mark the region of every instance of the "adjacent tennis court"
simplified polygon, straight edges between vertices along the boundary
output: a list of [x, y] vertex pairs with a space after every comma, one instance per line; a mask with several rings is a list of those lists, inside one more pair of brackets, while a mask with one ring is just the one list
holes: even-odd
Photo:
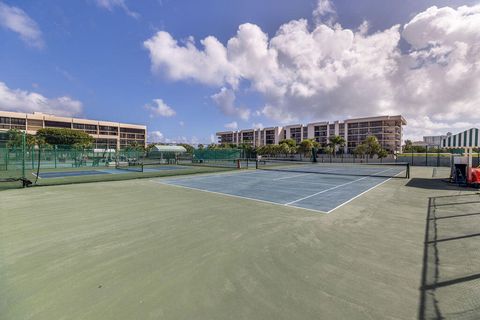
[[366, 192], [393, 178], [408, 177], [410, 168], [405, 164], [330, 164], [304, 162], [263, 161], [258, 163], [257, 168], [262, 170], [247, 170], [242, 172], [153, 180], [159, 183], [244, 198], [286, 206], [318, 211], [328, 213], [347, 203]]
[[[128, 170], [128, 166], [127, 169], [111, 168], [104, 168], [96, 170], [82, 170], [62, 171], [42, 172], [37, 176], [41, 179], [62, 178], [85, 176], [112, 174], [125, 174], [133, 172], [138, 172], [133, 170]], [[156, 166], [150, 166], [147, 168], [143, 168], [141, 172], [173, 171], [174, 170], [184, 170], [189, 169], [189, 167], [176, 165], [162, 165], [164, 164]], [[35, 176], [36, 176], [36, 173], [31, 173]]]

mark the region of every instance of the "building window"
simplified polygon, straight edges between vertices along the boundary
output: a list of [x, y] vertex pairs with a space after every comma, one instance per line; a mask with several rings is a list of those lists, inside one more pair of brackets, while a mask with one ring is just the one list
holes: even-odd
[[266, 130], [265, 134], [266, 134], [265, 140], [266, 138], [266, 144], [275, 144], [275, 130]]
[[39, 129], [43, 127], [43, 121], [41, 120], [28, 119], [27, 123], [30, 130], [33, 129]]
[[290, 138], [296, 141], [297, 144], [301, 142], [301, 127], [297, 127], [295, 128], [291, 128], [290, 131]]
[[26, 119], [15, 118], [11, 118], [11, 127], [12, 129], [16, 129], [25, 130], [26, 128]]
[[99, 126], [99, 134], [104, 135], [114, 135], [114, 136], [118, 135], [117, 128], [118, 127], [104, 126]]
[[144, 134], [145, 132], [145, 130], [143, 129], [125, 128], [120, 128], [120, 132], [131, 133], [139, 133]]
[[45, 127], [56, 128], [71, 128], [71, 125], [73, 125], [69, 122], [51, 121], [45, 121]]
[[9, 129], [10, 127], [10, 118], [4, 117], [0, 117], [0, 129]]

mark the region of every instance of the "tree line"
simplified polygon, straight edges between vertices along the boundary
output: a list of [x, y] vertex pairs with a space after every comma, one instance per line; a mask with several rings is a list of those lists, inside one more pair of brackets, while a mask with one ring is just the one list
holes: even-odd
[[[342, 150], [346, 143], [343, 137], [335, 135], [329, 137], [328, 142], [323, 145], [312, 139], [305, 139], [298, 144], [294, 139], [285, 139], [276, 145], [266, 145], [258, 147], [254, 147], [248, 143], [243, 143], [239, 145], [233, 144], [210, 144], [206, 146], [202, 144], [197, 145], [197, 149], [242, 149], [247, 157], [259, 155], [272, 156], [286, 156], [297, 154], [307, 157], [312, 157], [312, 150], [316, 150], [321, 153], [331, 155], [335, 157], [339, 152], [343, 154]], [[82, 131], [75, 130], [64, 128], [43, 128], [38, 130], [35, 135], [30, 134], [26, 134], [25, 141], [27, 148], [31, 148], [35, 146], [43, 147], [54, 146], [66, 146], [79, 149], [84, 149], [91, 148], [94, 142], [94, 138]], [[375, 136], [368, 136], [365, 141], [355, 147], [353, 152], [356, 156], [363, 157], [367, 156], [372, 157], [376, 155], [380, 158], [384, 158], [389, 154], [382, 147]], [[23, 133], [16, 129], [12, 129], [7, 132], [8, 138], [7, 143], [7, 147], [13, 148], [22, 146], [23, 142]], [[150, 152], [157, 143], [151, 143], [146, 146], [135, 142], [129, 145], [126, 149]], [[193, 154], [195, 148], [191, 144], [182, 143], [177, 145], [184, 146], [188, 154]]]
[[[312, 157], [312, 150], [316, 150], [321, 153], [331, 155], [334, 157], [339, 153], [343, 153], [343, 149], [346, 143], [345, 139], [341, 136], [329, 136], [328, 142], [323, 145], [312, 139], [304, 139], [298, 145], [294, 139], [285, 139], [279, 142], [279, 144], [266, 145], [258, 147], [254, 147], [248, 143], [242, 143], [238, 145], [232, 143], [226, 144], [211, 144], [206, 147], [210, 149], [233, 148], [237, 148], [245, 150], [247, 154], [252, 154], [276, 157], [281, 156], [287, 157], [295, 154], [307, 157]], [[388, 152], [383, 148], [375, 136], [369, 136], [361, 144], [357, 145], [353, 152], [356, 156], [361, 157], [369, 156], [371, 158], [376, 155], [379, 158], [384, 158], [388, 156]], [[198, 148], [204, 148], [204, 145], [199, 145]]]
[[9, 148], [19, 148], [23, 146], [24, 142], [24, 134], [25, 136], [25, 146], [28, 148], [32, 148], [36, 146], [41, 147], [48, 147], [61, 145], [78, 149], [85, 149], [91, 147], [95, 139], [85, 132], [64, 128], [42, 128], [37, 131], [36, 134], [25, 134], [19, 130], [13, 129], [7, 131], [7, 141], [6, 146]]
[[403, 147], [403, 152], [406, 153], [424, 153], [429, 152], [434, 153], [441, 152], [439, 153], [449, 152], [449, 150], [445, 148], [441, 148], [440, 146], [430, 146], [414, 145], [412, 141], [410, 140], [405, 140], [405, 143]]

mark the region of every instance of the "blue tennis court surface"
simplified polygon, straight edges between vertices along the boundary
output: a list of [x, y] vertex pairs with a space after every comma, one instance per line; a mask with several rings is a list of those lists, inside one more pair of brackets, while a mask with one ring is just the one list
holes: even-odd
[[[296, 170], [283, 171], [254, 170], [223, 174], [218, 174], [153, 180], [154, 182], [227, 195], [272, 203], [282, 205], [318, 211], [327, 213], [332, 211], [369, 190], [385, 182], [390, 179], [389, 175], [394, 176], [402, 173], [403, 168], [360, 169], [356, 168], [347, 174], [344, 169], [334, 168], [326, 169], [322, 172], [314, 173], [303, 171], [304, 167]], [[361, 169], [368, 170], [362, 173]]]
[[72, 177], [77, 176], [94, 175], [105, 174], [109, 174], [111, 173], [107, 171], [95, 170], [86, 170], [82, 171], [68, 171], [48, 172], [43, 172], [39, 174], [39, 178], [45, 179], [52, 178]]
[[[131, 173], [132, 171], [123, 170], [112, 168], [104, 168], [96, 170], [83, 170], [71, 171], [41, 172], [38, 177], [42, 179], [55, 178], [59, 178], [81, 176], [95, 175], [114, 174], [122, 174]], [[173, 166], [160, 165], [162, 166], [158, 166], [146, 167], [144, 168], [144, 172], [150, 172], [174, 170], [184, 170], [189, 168], [185, 166], [177, 166], [171, 165]]]
[[170, 165], [172, 166], [166, 165], [161, 165], [159, 166], [145, 166], [144, 168], [144, 172], [166, 171], [175, 170], [184, 170], [190, 168], [186, 166]]

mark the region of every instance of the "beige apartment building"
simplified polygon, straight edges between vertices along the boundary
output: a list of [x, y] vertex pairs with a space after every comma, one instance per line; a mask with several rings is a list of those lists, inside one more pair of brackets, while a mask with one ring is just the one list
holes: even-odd
[[343, 152], [350, 153], [370, 135], [376, 136], [383, 148], [391, 153], [401, 152], [401, 148], [403, 133], [403, 128], [407, 123], [405, 119], [400, 115], [394, 116], [382, 116], [350, 119], [339, 121], [327, 122], [329, 121], [310, 123], [305, 125], [301, 124], [297, 124], [280, 127], [272, 127], [260, 129], [249, 129], [238, 131], [226, 131], [217, 133], [218, 143], [231, 143], [236, 144], [247, 143], [256, 147], [271, 144], [278, 144], [281, 140], [288, 139], [292, 139], [299, 143], [305, 139], [312, 139], [324, 145], [326, 145], [330, 136], [338, 135], [343, 137], [347, 141]]
[[124, 148], [134, 143], [146, 146], [146, 141], [147, 127], [143, 125], [138, 125], [114, 122], [92, 120], [86, 119], [63, 117], [54, 116], [37, 112], [31, 113], [24, 113], [0, 111], [0, 145], [5, 143], [6, 135], [4, 133], [11, 129], [17, 129], [34, 135], [40, 128], [65, 128], [82, 131], [86, 132], [95, 139], [94, 147], [101, 149], [119, 149]]

